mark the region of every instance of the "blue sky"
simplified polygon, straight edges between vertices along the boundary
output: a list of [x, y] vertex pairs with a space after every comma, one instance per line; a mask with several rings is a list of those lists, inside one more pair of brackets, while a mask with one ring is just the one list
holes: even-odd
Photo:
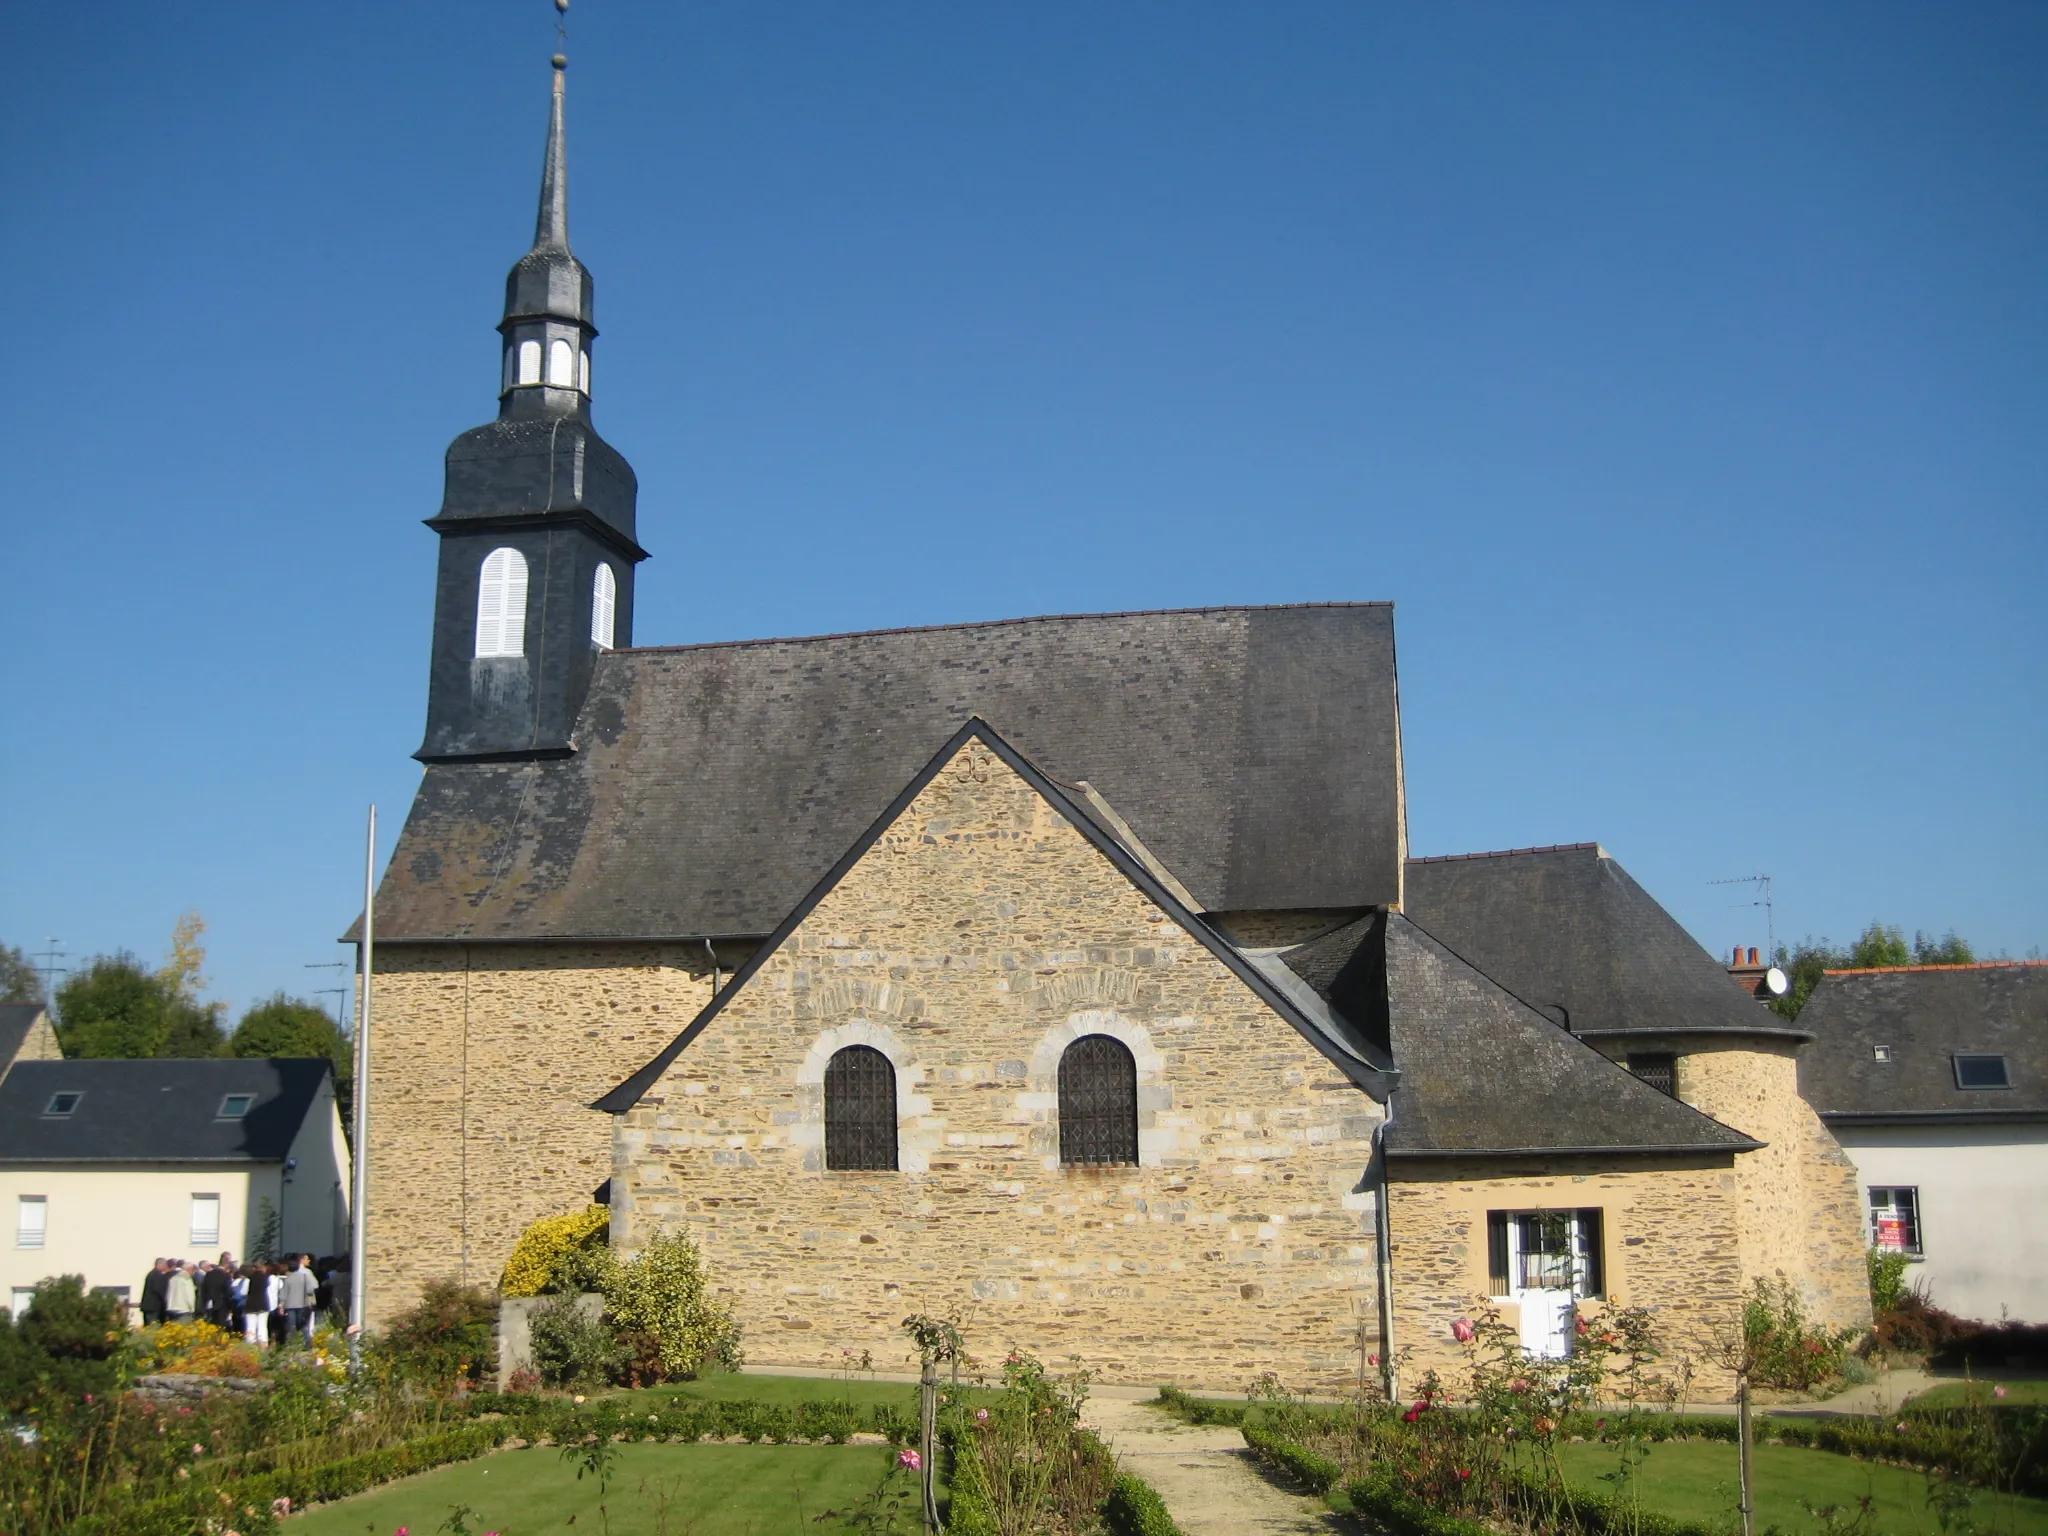
[[[1780, 936], [1850, 935], [1875, 917], [2021, 955], [2048, 942], [2045, 736], [2048, 539], [2048, 11], [2037, 5], [682, 5], [579, 0], [570, 20], [573, 239], [597, 277], [596, 419], [641, 476], [638, 641], [676, 643], [1084, 610], [1384, 598], [1397, 605], [1413, 846], [1425, 854], [1599, 838], [1712, 949], [1763, 940], [1761, 916], [1715, 878], [1770, 871]], [[362, 811], [374, 799], [395, 831], [417, 779], [442, 449], [493, 411], [503, 274], [531, 237], [553, 36], [542, 0], [454, 0], [421, 7], [39, 6], [14, 16], [3, 169], [14, 262], [1, 647], [11, 691], [0, 941], [159, 955], [181, 910], [207, 916], [216, 995], [237, 1009], [271, 989], [310, 990], [357, 905]]]

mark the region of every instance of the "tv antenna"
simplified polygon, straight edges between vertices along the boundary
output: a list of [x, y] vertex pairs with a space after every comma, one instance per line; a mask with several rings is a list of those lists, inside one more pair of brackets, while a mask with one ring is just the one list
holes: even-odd
[[1706, 881], [1713, 886], [1748, 885], [1755, 889], [1758, 899], [1732, 905], [1752, 909], [1760, 907], [1766, 912], [1768, 964], [1776, 965], [1773, 893], [1773, 876], [1760, 871], [1754, 875]]
[[[332, 987], [315, 989], [315, 996], [335, 995], [338, 1000], [335, 1006], [337, 1027], [345, 1038], [352, 1032], [344, 1015], [346, 1005], [340, 1000], [347, 997], [351, 989], [345, 986]], [[312, 969], [350, 969], [350, 962], [339, 961], [322, 963], [306, 963], [303, 968]]]
[[57, 959], [69, 957], [61, 947], [63, 940], [50, 936], [46, 941], [46, 948], [43, 954], [43, 964], [34, 967], [42, 976], [46, 1006], [54, 1007], [56, 990], [52, 978], [59, 974], [68, 974], [68, 967], [56, 964]]

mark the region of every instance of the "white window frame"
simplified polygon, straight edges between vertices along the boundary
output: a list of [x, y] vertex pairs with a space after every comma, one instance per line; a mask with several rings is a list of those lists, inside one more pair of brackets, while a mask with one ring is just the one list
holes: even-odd
[[[217, 1112], [216, 1119], [225, 1120], [244, 1120], [254, 1107], [257, 1095], [250, 1093], [231, 1093], [225, 1095]], [[230, 1107], [240, 1100], [240, 1108]]]
[[[1872, 1247], [1887, 1253], [1901, 1253], [1913, 1258], [1925, 1257], [1924, 1219], [1918, 1196], [1918, 1186], [1872, 1186], [1866, 1189], [1865, 1196], [1869, 1241]], [[1907, 1237], [1902, 1242], [1886, 1242], [1881, 1225], [1881, 1211], [1888, 1214], [1903, 1209], [1908, 1213], [1904, 1221]]]
[[[195, 1192], [190, 1197], [189, 1241], [194, 1248], [205, 1249], [218, 1246], [221, 1241], [221, 1195], [217, 1193]], [[211, 1227], [203, 1225], [209, 1205], [211, 1209]]]
[[599, 562], [593, 576], [591, 638], [594, 644], [605, 651], [614, 648], [616, 629], [616, 602], [617, 586], [615, 574], [607, 562]]
[[479, 573], [474, 655], [480, 659], [523, 656], [529, 572], [524, 554], [509, 546], [501, 546], [487, 554]]
[[46, 1246], [48, 1226], [48, 1201], [45, 1195], [23, 1195], [18, 1198], [16, 1247], [20, 1249], [41, 1249]]

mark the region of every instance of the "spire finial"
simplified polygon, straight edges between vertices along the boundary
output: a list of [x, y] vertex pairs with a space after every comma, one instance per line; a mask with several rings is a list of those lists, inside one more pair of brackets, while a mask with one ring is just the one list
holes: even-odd
[[566, 16], [569, 0], [554, 0], [557, 13], [557, 50], [552, 57], [553, 75], [549, 131], [534, 248], [569, 249], [567, 201], [566, 145], [564, 119], [566, 56]]

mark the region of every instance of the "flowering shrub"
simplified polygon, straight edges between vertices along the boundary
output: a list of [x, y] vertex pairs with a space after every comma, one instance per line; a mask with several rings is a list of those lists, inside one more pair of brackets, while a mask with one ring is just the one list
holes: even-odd
[[608, 1253], [609, 1209], [593, 1203], [578, 1211], [542, 1218], [529, 1225], [521, 1235], [502, 1273], [499, 1290], [506, 1297], [525, 1297], [557, 1292], [599, 1288], [597, 1281]]
[[1021, 1352], [1008, 1355], [1003, 1367], [1003, 1391], [993, 1406], [969, 1416], [955, 1404], [949, 1411], [945, 1436], [954, 1456], [952, 1529], [966, 1536], [1074, 1536], [1092, 1529], [1115, 1486], [1115, 1462], [1102, 1443], [1078, 1424], [1087, 1393], [1087, 1376], [1053, 1379], [1036, 1359]]
[[1744, 1345], [1751, 1364], [1750, 1379], [1759, 1385], [1806, 1393], [1841, 1374], [1849, 1343], [1858, 1336], [1855, 1329], [1830, 1330], [1808, 1323], [1799, 1296], [1786, 1279], [1759, 1279], [1746, 1303], [1743, 1317]]
[[693, 1243], [682, 1233], [662, 1233], [653, 1238], [633, 1259], [608, 1264], [600, 1284], [606, 1299], [606, 1318], [628, 1355], [627, 1371], [634, 1384], [646, 1385], [662, 1379], [690, 1379], [709, 1367], [736, 1369], [741, 1362], [739, 1331], [729, 1309], [710, 1297], [699, 1253]]

